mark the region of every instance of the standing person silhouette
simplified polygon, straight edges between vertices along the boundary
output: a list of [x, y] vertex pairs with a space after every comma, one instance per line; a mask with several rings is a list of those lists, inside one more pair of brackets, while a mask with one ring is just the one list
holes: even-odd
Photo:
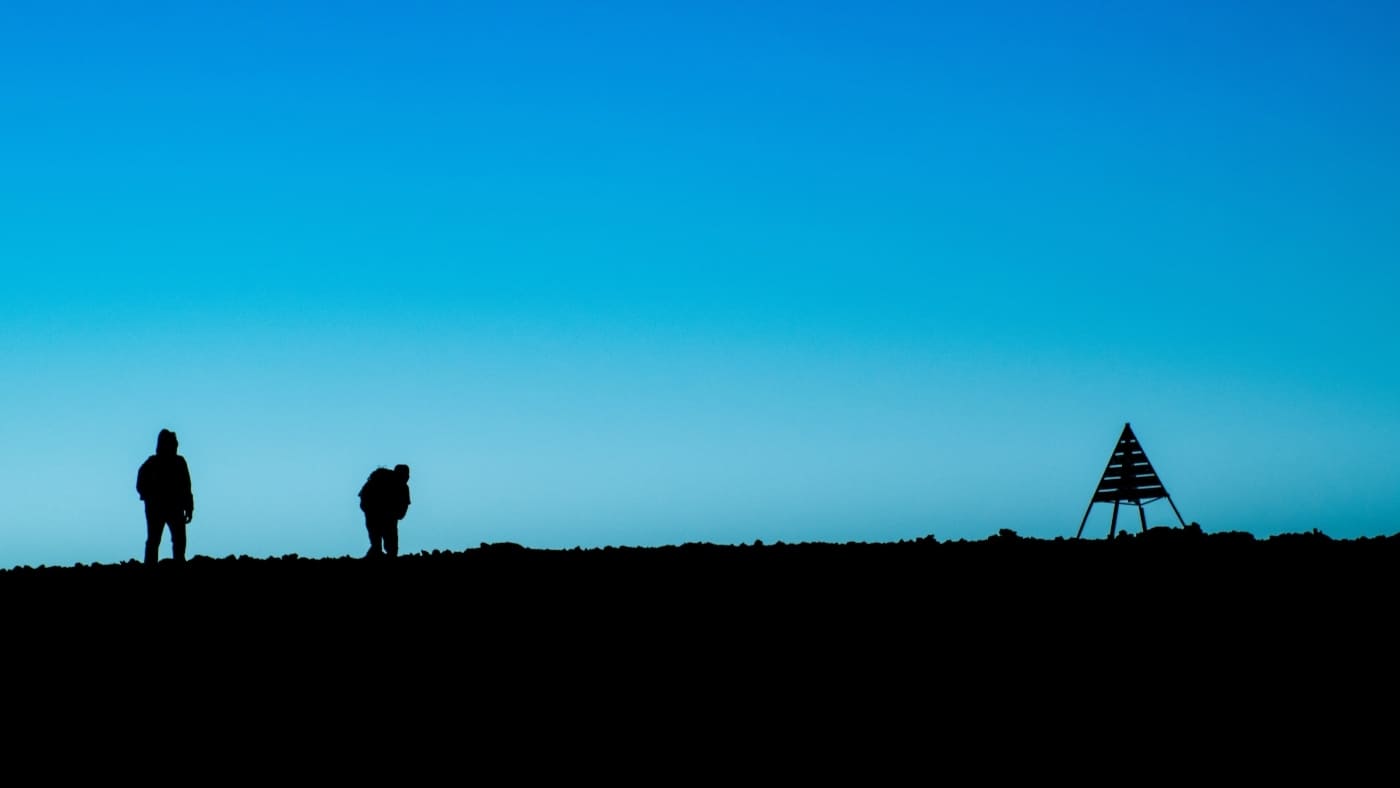
[[136, 489], [145, 506], [147, 529], [144, 559], [145, 565], [155, 565], [158, 561], [159, 547], [164, 530], [168, 527], [171, 533], [172, 559], [177, 563], [184, 563], [186, 546], [186, 526], [192, 520], [194, 508], [190, 475], [186, 459], [177, 453], [178, 439], [173, 431], [162, 429], [158, 435], [156, 453], [148, 457], [138, 471]]
[[408, 482], [410, 477], [409, 466], [399, 463], [392, 471], [382, 466], [372, 471], [359, 493], [361, 510], [365, 513], [365, 522], [370, 542], [370, 548], [365, 558], [396, 557], [398, 553], [398, 521], [404, 517], [411, 502]]

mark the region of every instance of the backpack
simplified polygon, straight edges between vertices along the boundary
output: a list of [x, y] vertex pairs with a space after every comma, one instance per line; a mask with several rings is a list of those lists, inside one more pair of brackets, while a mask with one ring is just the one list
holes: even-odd
[[384, 467], [380, 467], [372, 471], [359, 493], [361, 511], [368, 512], [374, 510], [383, 511], [388, 501], [392, 500], [393, 488], [396, 481], [392, 470]]

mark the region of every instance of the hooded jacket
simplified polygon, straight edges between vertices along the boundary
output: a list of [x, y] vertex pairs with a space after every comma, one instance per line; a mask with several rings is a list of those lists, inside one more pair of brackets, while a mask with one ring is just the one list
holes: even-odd
[[188, 466], [184, 457], [177, 453], [178, 443], [175, 433], [163, 429], [158, 437], [156, 453], [149, 456], [139, 469], [136, 484], [136, 490], [149, 509], [193, 511], [192, 486]]

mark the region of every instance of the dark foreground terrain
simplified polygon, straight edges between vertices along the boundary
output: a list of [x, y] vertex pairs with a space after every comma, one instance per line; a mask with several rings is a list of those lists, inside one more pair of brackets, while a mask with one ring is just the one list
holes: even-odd
[[1154, 748], [1221, 746], [1238, 735], [1309, 736], [1346, 731], [1361, 745], [1391, 728], [1360, 725], [1361, 715], [1394, 714], [1400, 536], [1340, 541], [1315, 533], [1271, 537], [1171, 529], [1104, 539], [1026, 539], [1008, 531], [978, 542], [824, 543], [547, 550], [498, 543], [460, 552], [419, 553], [392, 560], [198, 557], [185, 564], [21, 568], [0, 572], [7, 665], [21, 709], [145, 709], [223, 731], [249, 716], [272, 748], [317, 731], [351, 756], [398, 731], [443, 741], [609, 742], [611, 746], [664, 748], [773, 747], [796, 736], [804, 748], [843, 747], [871, 735], [906, 754], [969, 739], [1053, 742], [1084, 748], [1147, 738]]

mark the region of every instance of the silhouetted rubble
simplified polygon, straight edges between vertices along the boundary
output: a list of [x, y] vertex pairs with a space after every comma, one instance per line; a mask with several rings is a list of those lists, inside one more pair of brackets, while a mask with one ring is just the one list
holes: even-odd
[[922, 733], [919, 720], [936, 718], [982, 736], [1028, 735], [1024, 720], [1055, 730], [1048, 710], [1122, 708], [1176, 722], [1176, 710], [1268, 724], [1282, 700], [1301, 696], [1322, 704], [1374, 689], [1386, 669], [1355, 670], [1388, 651], [1400, 535], [1343, 541], [1314, 533], [1269, 538], [1177, 528], [1098, 539], [1034, 539], [1005, 530], [983, 541], [939, 541], [933, 535], [890, 543], [690, 543], [673, 546], [536, 549], [509, 542], [401, 555], [398, 559], [203, 556], [146, 567], [139, 561], [59, 567], [20, 567], [0, 572], [7, 665], [31, 697], [25, 710], [102, 707], [95, 699], [151, 696], [164, 705], [182, 701], [193, 736], [220, 729], [232, 737], [243, 719], [272, 716], [287, 736], [311, 728], [349, 731], [386, 723], [447, 736], [459, 719], [509, 733], [554, 743], [584, 741], [612, 748], [621, 729], [636, 743], [708, 738], [716, 728], [750, 739], [793, 734], [842, 739]]

